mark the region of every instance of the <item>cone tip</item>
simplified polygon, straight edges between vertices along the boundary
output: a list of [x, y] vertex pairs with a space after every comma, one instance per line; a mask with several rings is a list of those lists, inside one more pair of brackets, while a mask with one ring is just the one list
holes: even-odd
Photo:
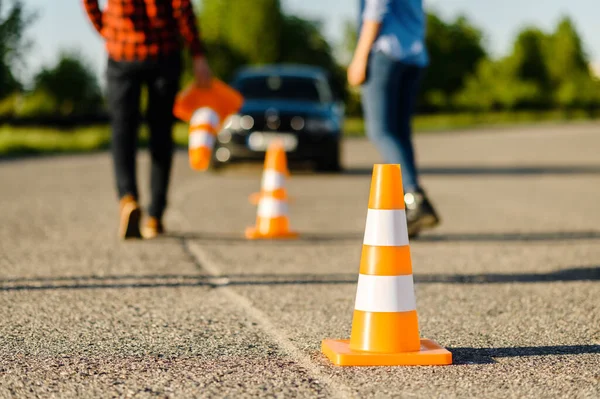
[[401, 166], [398, 164], [374, 164], [372, 179], [370, 194], [369, 203], [369, 209], [405, 209], [404, 196], [401, 172]]
[[285, 174], [289, 174], [287, 164], [287, 160], [286, 153], [285, 149], [281, 140], [277, 139], [270, 143], [266, 155], [264, 168], [265, 170], [270, 169]]

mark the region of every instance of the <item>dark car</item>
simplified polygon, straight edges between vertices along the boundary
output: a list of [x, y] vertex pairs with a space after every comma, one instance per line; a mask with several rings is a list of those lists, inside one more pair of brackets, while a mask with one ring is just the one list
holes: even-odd
[[337, 171], [341, 170], [340, 153], [344, 108], [341, 102], [337, 101], [332, 91], [327, 72], [319, 67], [299, 65], [271, 65], [267, 66], [244, 68], [237, 73], [230, 84], [244, 96], [244, 103], [240, 112], [228, 118], [218, 134], [213, 153], [213, 168], [234, 161], [263, 161], [266, 150], [273, 139], [280, 138], [285, 146], [289, 161], [313, 161], [317, 171]]

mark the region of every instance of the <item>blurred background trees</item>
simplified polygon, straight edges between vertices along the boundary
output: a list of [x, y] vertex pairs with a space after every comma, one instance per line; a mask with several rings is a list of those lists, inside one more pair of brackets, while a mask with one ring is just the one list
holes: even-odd
[[14, 1], [7, 6], [7, 1], [0, 1], [0, 99], [14, 92], [22, 89], [22, 85], [15, 73], [16, 69], [22, 66], [24, 53], [30, 48], [31, 43], [26, 39], [25, 34], [26, 26], [35, 21], [35, 14], [28, 12], [21, 1]]
[[[576, 28], [569, 18], [562, 19], [552, 32], [545, 32], [533, 26], [525, 27], [516, 37], [510, 53], [498, 58], [491, 57], [485, 45], [485, 32], [465, 17], [447, 21], [431, 11], [428, 15], [427, 43], [431, 62], [422, 83], [419, 111], [429, 113], [510, 111], [523, 110], [592, 110], [600, 108], [600, 84], [589, 69], [589, 60]], [[209, 61], [216, 76], [228, 81], [239, 67], [247, 64], [300, 63], [321, 66], [328, 70], [337, 95], [344, 101], [348, 115], [357, 115], [361, 112], [358, 90], [346, 87], [345, 68], [356, 42], [357, 34], [353, 20], [345, 24], [343, 42], [333, 46], [322, 34], [322, 21], [308, 19], [285, 13], [278, 0], [203, 0], [198, 13], [202, 34], [209, 52]], [[28, 26], [35, 22], [35, 14], [23, 6], [22, 0], [0, 0], [0, 115], [19, 117], [41, 115], [77, 116], [103, 112], [103, 96], [97, 78], [85, 59], [75, 51], [63, 51], [54, 64], [45, 66], [28, 82], [22, 81], [23, 56], [32, 46], [26, 35]], [[184, 75], [184, 83], [192, 77], [189, 69]]]

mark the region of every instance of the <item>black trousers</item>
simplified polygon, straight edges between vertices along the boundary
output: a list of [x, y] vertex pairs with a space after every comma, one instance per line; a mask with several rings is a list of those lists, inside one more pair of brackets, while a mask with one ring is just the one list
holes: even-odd
[[107, 69], [107, 96], [112, 128], [112, 153], [116, 183], [119, 198], [129, 194], [139, 199], [136, 174], [136, 160], [138, 133], [141, 118], [140, 109], [141, 88], [146, 85], [148, 94], [148, 102], [145, 116], [149, 131], [149, 149], [151, 157], [151, 200], [148, 212], [150, 216], [161, 218], [167, 205], [167, 195], [173, 155], [172, 129], [174, 118], [172, 111], [175, 97], [178, 91], [181, 72], [181, 59], [179, 55], [158, 60], [136, 61], [116, 61], [109, 58]]

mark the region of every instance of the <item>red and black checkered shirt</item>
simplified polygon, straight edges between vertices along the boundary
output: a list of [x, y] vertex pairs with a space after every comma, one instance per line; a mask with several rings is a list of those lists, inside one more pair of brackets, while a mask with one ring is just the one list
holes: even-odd
[[183, 37], [193, 56], [203, 55], [204, 47], [199, 35], [194, 12], [190, 0], [108, 0], [105, 9], [101, 11], [97, 0], [82, 0], [88, 15], [95, 28], [106, 41], [106, 48], [110, 57], [118, 61], [129, 61], [153, 59], [172, 54], [181, 50], [180, 38]]

